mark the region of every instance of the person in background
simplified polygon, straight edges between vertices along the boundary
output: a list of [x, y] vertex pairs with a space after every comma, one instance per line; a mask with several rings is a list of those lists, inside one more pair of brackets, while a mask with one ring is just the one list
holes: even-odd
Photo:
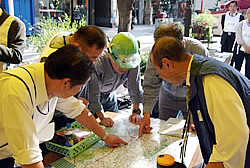
[[102, 124], [106, 126], [112, 126], [114, 122], [110, 119], [105, 119], [102, 111], [118, 112], [118, 105], [115, 91], [121, 84], [126, 84], [128, 89], [129, 95], [132, 100], [133, 105], [133, 109], [132, 113], [140, 115], [141, 111], [139, 105], [142, 101], [142, 95], [140, 75], [140, 58], [138, 42], [132, 34], [127, 32], [121, 32], [114, 36], [109, 46], [108, 51], [97, 59], [95, 65], [96, 72], [92, 76], [87, 86], [80, 96], [88, 99], [89, 103], [89, 108], [92, 112], [98, 116]]
[[[24, 51], [25, 47], [26, 35], [26, 31], [24, 23], [18, 18], [13, 16], [11, 16], [3, 9], [5, 8], [0, 8], [0, 72], [7, 69], [7, 64], [17, 64], [21, 63], [22, 59], [22, 55]], [[1, 0], [0, 1], [0, 6], [1, 4]]]
[[244, 57], [246, 61], [245, 66], [245, 75], [249, 80], [250, 78], [250, 8], [248, 8], [247, 13], [247, 19], [243, 21], [240, 22], [236, 30], [236, 40], [239, 45], [238, 53], [235, 57], [234, 59], [235, 63], [235, 68], [240, 71], [243, 63]]
[[[186, 90], [185, 86], [179, 85], [180, 86], [175, 86], [168, 82], [164, 80], [162, 80], [152, 65], [151, 57], [149, 57], [148, 60], [144, 76], [144, 83], [143, 88], [144, 92], [143, 97], [143, 103], [144, 117], [150, 118], [150, 113], [152, 113], [155, 118], [159, 118], [165, 120], [169, 119], [171, 117], [176, 117], [179, 110], [181, 110], [184, 114], [182, 115], [186, 116]], [[199, 54], [204, 56], [208, 56], [208, 51], [201, 42], [195, 39], [187, 37], [183, 37], [182, 29], [178, 26], [173, 24], [165, 25], [167, 24], [162, 24], [158, 27], [157, 27], [154, 33], [154, 37], [155, 41], [159, 40], [160, 38], [165, 36], [174, 37], [180, 40], [185, 47], [186, 51], [192, 54]], [[140, 124], [142, 117], [135, 113], [130, 116], [130, 121], [134, 123]], [[157, 107], [159, 107], [159, 113], [157, 108]], [[159, 101], [157, 100], [159, 96]]]
[[131, 26], [131, 30], [135, 29], [134, 28], [135, 23], [136, 25], [136, 4], [134, 1], [132, 8], [132, 15]]
[[[71, 45], [65, 46], [50, 54], [45, 63], [32, 64], [22, 67], [16, 68], [12, 70], [6, 71], [0, 74], [0, 90], [1, 94], [0, 101], [0, 167], [7, 168], [13, 168], [15, 162], [25, 168], [44, 168], [42, 155], [39, 145], [43, 128], [51, 121], [50, 117], [54, 115], [54, 110], [50, 111], [39, 111], [41, 104], [45, 105], [51, 99], [59, 97], [58, 102], [49, 105], [59, 109], [68, 117], [74, 118], [82, 125], [95, 133], [106, 143], [113, 148], [127, 143], [116, 136], [111, 134], [107, 135], [105, 130], [98, 124], [93, 116], [82, 102], [81, 100], [75, 101], [73, 95], [79, 92], [80, 88], [87, 84], [91, 74], [94, 70], [93, 64], [84, 53], [80, 51], [78, 47]], [[52, 138], [54, 134], [49, 132], [44, 132], [44, 134], [51, 134]], [[41, 114], [37, 114], [35, 109], [37, 109]]]
[[[238, 71], [229, 65], [216, 60], [216, 59], [204, 57], [197, 55], [194, 56], [186, 52], [182, 43], [178, 39], [171, 37], [163, 37], [154, 44], [151, 54], [152, 64], [161, 77], [165, 80], [174, 85], [178, 85], [182, 84], [186, 85], [187, 93], [188, 110], [187, 125], [185, 131], [188, 131], [188, 127], [190, 122], [190, 115], [192, 115], [198, 137], [203, 158], [207, 168], [243, 168], [244, 166], [249, 167], [249, 165], [245, 165], [245, 159], [250, 159], [250, 157], [246, 158], [246, 150], [249, 139], [250, 113], [250, 81]], [[140, 126], [139, 135], [143, 132], [147, 133], [150, 132], [150, 121], [144, 120], [144, 118]], [[187, 133], [184, 139], [189, 135]]]
[[235, 42], [235, 38], [236, 26], [240, 21], [244, 20], [244, 16], [237, 12], [238, 8], [238, 4], [237, 1], [230, 1], [229, 6], [229, 10], [226, 14], [222, 15], [221, 23], [223, 32], [222, 31], [221, 40], [221, 52], [232, 52], [232, 49]]

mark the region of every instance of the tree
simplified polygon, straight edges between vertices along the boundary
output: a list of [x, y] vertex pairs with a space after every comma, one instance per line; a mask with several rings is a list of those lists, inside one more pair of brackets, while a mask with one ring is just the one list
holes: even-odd
[[131, 31], [132, 15], [132, 11], [134, 7], [135, 1], [137, 0], [117, 0], [118, 11], [119, 13], [119, 18], [118, 33], [121, 32], [129, 32]]

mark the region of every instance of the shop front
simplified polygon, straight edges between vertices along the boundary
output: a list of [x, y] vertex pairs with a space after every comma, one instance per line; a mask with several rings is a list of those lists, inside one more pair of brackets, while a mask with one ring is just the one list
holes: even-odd
[[55, 18], [61, 17], [62, 19], [65, 17], [65, 13], [66, 14], [74, 20], [80, 20], [84, 17], [87, 22], [88, 18], [88, 0], [33, 0], [35, 1], [34, 3], [35, 9], [34, 7], [35, 13], [35, 17], [36, 23], [43, 17], [51, 17], [57, 19]]

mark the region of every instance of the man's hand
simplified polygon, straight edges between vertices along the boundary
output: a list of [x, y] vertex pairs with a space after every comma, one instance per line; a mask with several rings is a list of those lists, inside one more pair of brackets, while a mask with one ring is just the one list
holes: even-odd
[[248, 54], [250, 54], [250, 46], [245, 45], [247, 44], [242, 44], [242, 45], [245, 50], [244, 52]]
[[117, 147], [123, 144], [125, 145], [129, 144], [128, 143], [124, 141], [117, 136], [112, 134], [108, 135], [106, 139], [104, 141], [108, 146], [113, 147]]
[[100, 123], [105, 126], [108, 127], [112, 127], [114, 123], [114, 122], [111, 118], [107, 117], [104, 117], [101, 121]]
[[105, 117], [103, 113], [102, 112], [98, 112], [96, 113], [99, 118], [101, 121], [100, 123], [105, 126], [108, 127], [112, 127], [114, 123], [112, 119], [108, 117]]
[[150, 127], [150, 113], [144, 113], [144, 117], [140, 125], [138, 136], [138, 138], [140, 138], [143, 132], [144, 133], [150, 133], [150, 132], [152, 129], [152, 127]]
[[250, 54], [250, 47], [245, 48], [245, 51], [244, 52], [248, 54]]
[[129, 121], [133, 123], [133, 124], [140, 125], [142, 121], [142, 116], [136, 113], [133, 113], [131, 116], [130, 114]]
[[86, 105], [87, 109], [89, 104], [88, 100], [82, 97], [79, 97], [80, 100], [82, 100], [82, 102]]
[[250, 48], [246, 50], [245, 53], [250, 54]]
[[192, 132], [196, 134], [196, 131], [195, 126], [193, 120], [191, 120], [190, 123], [189, 132]]

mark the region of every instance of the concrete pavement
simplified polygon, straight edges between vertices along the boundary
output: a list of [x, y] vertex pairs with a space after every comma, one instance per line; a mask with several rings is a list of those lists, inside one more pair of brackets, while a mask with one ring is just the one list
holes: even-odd
[[[142, 53], [150, 51], [151, 48], [154, 43], [153, 35], [155, 27], [154, 25], [135, 25], [133, 30], [131, 32], [140, 42], [140, 49]], [[32, 62], [36, 62], [38, 59], [39, 55], [40, 54], [36, 52], [35, 49], [31, 48], [26, 48], [24, 52], [23, 60], [25, 61]], [[111, 39], [117, 34], [118, 30], [117, 28], [113, 28], [101, 27], [101, 28], [109, 37]], [[216, 46], [215, 44], [214, 46]]]
[[[154, 26], [152, 25], [135, 25], [133, 30], [130, 32], [140, 41], [141, 47], [141, 52], [145, 52], [149, 51], [152, 46], [154, 41], [153, 38]], [[31, 48], [26, 48], [24, 52], [23, 59], [24, 62], [37, 62], [39, 57], [39, 53], [37, 53], [35, 49]], [[117, 32], [118, 32], [117, 28], [113, 28], [101, 27], [102, 30], [112, 39]]]
[[[140, 47], [141, 53], [148, 52], [150, 51], [154, 43], [153, 35], [155, 28], [155, 26], [153, 25], [134, 25], [134, 29], [130, 32], [140, 41]], [[25, 52], [24, 50], [23, 61], [26, 62], [37, 62], [39, 57], [39, 53], [36, 52], [35, 49], [30, 48], [26, 48]], [[220, 46], [221, 48], [220, 41], [220, 37], [213, 37], [212, 41], [214, 42], [209, 45], [210, 52], [212, 53], [216, 51], [216, 52], [220, 52]], [[111, 39], [117, 34], [118, 30], [117, 28], [114, 28], [100, 27], [109, 37]], [[245, 64], [244, 62], [242, 68], [241, 72], [244, 74]], [[208, 44], [204, 44], [207, 48], [208, 46]]]
[[[154, 42], [153, 37], [154, 29], [155, 29], [154, 25], [134, 25], [134, 29], [130, 32], [140, 41], [140, 48], [141, 52], [146, 52], [150, 50]], [[110, 37], [110, 39], [114, 37], [117, 34], [118, 30], [117, 28], [111, 28], [101, 27], [104, 32]]]

